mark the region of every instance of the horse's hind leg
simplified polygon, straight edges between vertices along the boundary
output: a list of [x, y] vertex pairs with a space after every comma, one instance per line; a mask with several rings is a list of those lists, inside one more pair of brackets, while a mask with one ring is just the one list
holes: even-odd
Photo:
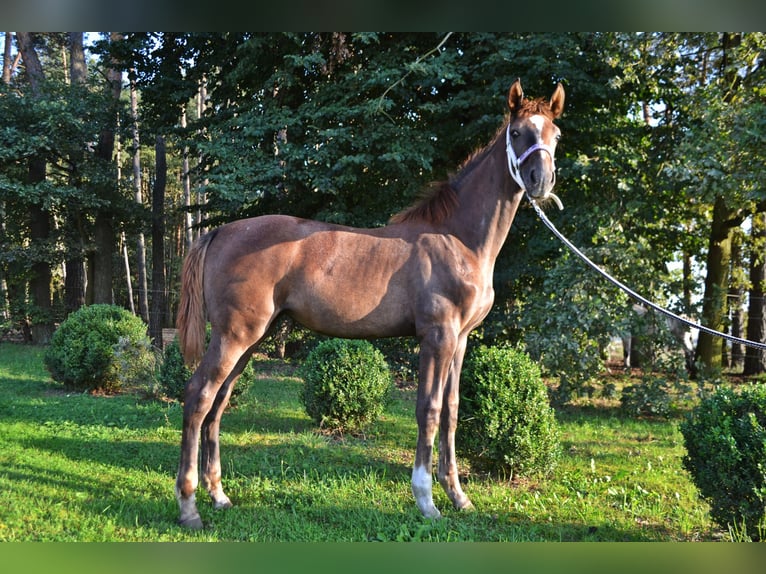
[[230, 508], [233, 504], [223, 490], [221, 480], [220, 443], [219, 436], [220, 422], [235, 383], [251, 356], [251, 352], [246, 352], [240, 359], [235, 367], [218, 392], [212, 407], [203, 421], [201, 431], [201, 455], [202, 481], [212, 500], [216, 509]]
[[[197, 464], [199, 449], [200, 430], [204, 420], [208, 417], [224, 382], [235, 368], [245, 349], [240, 349], [238, 353], [232, 348], [228, 348], [225, 353], [220, 337], [213, 335], [210, 345], [201, 362], [187, 385], [185, 392], [181, 449], [181, 455], [175, 489], [180, 511], [179, 523], [183, 526], [194, 528], [202, 528], [202, 522], [196, 506], [195, 493], [198, 483], [198, 469]], [[219, 402], [225, 404], [224, 398], [228, 398], [229, 388]], [[215, 443], [217, 448], [217, 424], [214, 428], [216, 438]], [[213, 420], [221, 418], [213, 414]]]

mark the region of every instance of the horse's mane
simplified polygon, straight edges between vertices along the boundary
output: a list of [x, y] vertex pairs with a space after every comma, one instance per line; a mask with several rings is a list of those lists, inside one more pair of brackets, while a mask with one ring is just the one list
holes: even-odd
[[505, 127], [505, 121], [490, 144], [475, 150], [464, 160], [455, 174], [451, 174], [446, 181], [430, 182], [421, 193], [419, 200], [409, 207], [396, 214], [390, 219], [390, 223], [401, 223], [409, 221], [420, 221], [435, 224], [439, 224], [450, 216], [458, 206], [457, 195], [455, 187], [465, 175], [481, 162]]
[[[482, 161], [499, 137], [504, 136], [505, 128], [511, 118], [507, 117], [489, 144], [472, 152], [461, 164], [456, 174], [451, 175], [446, 181], [434, 182], [427, 185], [419, 200], [409, 207], [391, 217], [390, 223], [401, 223], [411, 221], [421, 221], [434, 224], [440, 223], [449, 217], [458, 206], [457, 193], [454, 186], [458, 184], [463, 177]], [[550, 108], [549, 101], [544, 98], [525, 99], [516, 115], [530, 115], [539, 114], [553, 120]]]
[[449, 180], [440, 182], [433, 182], [426, 187], [421, 199], [411, 206], [391, 217], [390, 223], [402, 223], [410, 221], [422, 221], [435, 224], [442, 222], [452, 214], [457, 206], [457, 194]]

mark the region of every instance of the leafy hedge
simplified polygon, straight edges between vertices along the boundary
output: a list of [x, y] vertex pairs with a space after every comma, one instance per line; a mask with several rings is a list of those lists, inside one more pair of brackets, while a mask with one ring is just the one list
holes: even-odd
[[469, 352], [466, 358], [461, 384], [461, 400], [456, 445], [457, 452], [481, 469], [511, 478], [515, 476], [546, 475], [553, 471], [560, 455], [558, 427], [539, 368], [524, 351], [511, 348], [489, 347], [483, 345]]
[[690, 473], [703, 498], [709, 502], [711, 518], [720, 525], [755, 538], [763, 537], [764, 517], [766, 506], [766, 384], [744, 386], [738, 393], [728, 387], [722, 387], [701, 401], [698, 407], [691, 412], [680, 426], [687, 452], [683, 460], [684, 466]]
[[97, 304], [83, 307], [69, 315], [55, 332], [44, 356], [44, 362], [54, 380], [61, 382], [71, 388], [79, 390], [100, 390], [108, 392], [118, 392], [123, 385], [116, 353], [118, 346], [122, 349], [132, 348], [136, 357], [153, 353], [148, 337], [146, 324], [138, 317], [121, 307], [107, 304]]
[[304, 361], [300, 371], [305, 383], [302, 398], [307, 414], [321, 427], [334, 432], [358, 432], [377, 419], [383, 411], [392, 386], [392, 375], [382, 353], [369, 342], [362, 340], [329, 339], [318, 344]]

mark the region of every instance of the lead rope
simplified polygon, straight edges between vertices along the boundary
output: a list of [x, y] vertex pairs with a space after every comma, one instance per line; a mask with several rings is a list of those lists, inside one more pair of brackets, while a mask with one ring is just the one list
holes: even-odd
[[711, 335], [723, 338], [732, 342], [759, 349], [766, 350], [766, 344], [736, 337], [704, 326], [679, 316], [668, 310], [650, 301], [637, 293], [615, 278], [610, 275], [593, 262], [566, 238], [560, 233], [531, 196], [524, 190], [527, 198], [540, 218], [556, 237], [564, 243], [569, 249], [589, 266], [609, 281], [624, 291], [633, 298], [647, 306], [659, 312], [688, 326]]

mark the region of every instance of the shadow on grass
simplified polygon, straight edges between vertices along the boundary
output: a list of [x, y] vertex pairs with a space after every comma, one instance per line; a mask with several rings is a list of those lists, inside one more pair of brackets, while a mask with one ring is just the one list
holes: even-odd
[[[286, 523], [263, 524], [263, 516], [289, 515], [303, 523], [316, 511], [325, 527], [329, 516], [334, 516], [340, 528], [344, 521], [358, 522], [361, 515], [370, 520], [380, 520], [374, 500], [361, 502], [365, 476], [373, 475], [380, 478], [383, 488], [398, 484], [397, 490], [409, 487], [409, 468], [382, 459], [344, 450], [336, 445], [312, 448], [303, 435], [294, 435], [294, 443], [266, 446], [256, 444], [249, 446], [224, 445], [222, 459], [224, 471], [223, 484], [236, 506], [230, 518], [212, 508], [209, 498], [202, 488], [198, 491], [198, 506], [208, 529], [219, 530], [223, 539], [250, 539], [252, 532], [272, 529], [268, 539], [292, 539]], [[107, 519], [127, 529], [139, 526], [158, 532], [166, 532], [177, 528], [178, 510], [173, 491], [179, 451], [178, 445], [160, 441], [115, 440], [107, 442], [78, 438], [49, 437], [24, 440], [23, 451], [11, 467], [0, 473], [0, 482], [9, 481], [19, 506], [26, 506], [22, 499], [30, 499], [30, 505], [45, 512], [44, 507], [67, 506], [69, 516], [85, 515], [72, 521], [69, 531], [79, 523]], [[334, 509], [321, 501], [334, 484], [351, 484], [352, 499], [348, 508]], [[349, 538], [349, 532], [307, 532], [305, 524], [300, 531], [308, 539], [344, 540]], [[35, 537], [32, 524], [26, 536]], [[231, 518], [240, 525], [227, 523]], [[232, 535], [231, 528], [242, 533]], [[24, 457], [24, 451], [35, 455]]]
[[[395, 461], [386, 449], [393, 439], [412, 434], [412, 421], [398, 417], [376, 436], [335, 440], [312, 432], [313, 423], [296, 412], [294, 402], [301, 383], [288, 379], [258, 381], [248, 393], [251, 402], [225, 413], [222, 425], [222, 463], [225, 487], [236, 506], [228, 511], [214, 511], [203, 491], [198, 494], [198, 505], [207, 526], [204, 536], [224, 540], [441, 540], [662, 540], [663, 532], [621, 532], [608, 525], [563, 524], [529, 520], [526, 516], [505, 511], [461, 513], [446, 508], [446, 499], [435, 484], [435, 494], [446, 518], [437, 522], [422, 519], [409, 495], [410, 462]], [[0, 472], [0, 482], [8, 481], [16, 492], [13, 501], [23, 506], [25, 499], [42, 500], [42, 505], [68, 505], [93, 526], [86, 539], [97, 539], [99, 521], [106, 517], [135, 538], [200, 539], [178, 528], [173, 486], [180, 450], [181, 407], [176, 403], [160, 403], [126, 395], [103, 397], [71, 393], [35, 382], [22, 393], [13, 393], [9, 385], [29, 385], [29, 381], [5, 379], [0, 390], [0, 427], [7, 423], [31, 423], [20, 437], [7, 432], [1, 441], [11, 449], [10, 465]], [[358, 481], [341, 502], [326, 493], [333, 485]], [[63, 525], [62, 539], [78, 539], [77, 526]], [[377, 477], [377, 483], [368, 487], [363, 481], [365, 475]], [[27, 538], [35, 538], [32, 524]], [[409, 447], [398, 447], [411, 455]], [[413, 433], [408, 445], [416, 441]]]
[[[0, 405], [0, 425], [22, 422], [21, 435], [7, 434], [2, 441], [12, 455], [10, 468], [0, 474], [14, 485], [15, 496], [38, 498], [45, 492], [50, 504], [60, 504], [64, 500], [95, 520], [106, 515], [125, 529], [141, 526], [156, 532], [183, 532], [176, 529], [177, 511], [173, 490], [180, 450], [180, 405], [149, 404], [122, 397], [65, 396], [57, 395], [35, 398], [23, 398], [12, 405]], [[346, 477], [349, 482], [363, 472], [379, 473], [391, 480], [409, 485], [409, 466], [391, 462], [378, 448], [376, 456], [367, 446], [375, 441], [349, 437], [340, 441], [312, 432], [312, 421], [273, 406], [258, 404], [252, 407], [245, 405], [224, 415], [221, 452], [225, 490], [235, 492], [238, 481], [266, 481], [288, 485], [296, 477], [307, 475], [320, 482]], [[207, 494], [202, 489], [198, 495], [200, 510], [208, 521], [221, 516], [209, 507]], [[296, 507], [310, 506], [300, 495], [286, 490], [282, 500], [294, 502]], [[221, 534], [226, 539], [247, 539], [248, 525], [241, 525], [242, 535]], [[285, 539], [286, 533], [278, 527], [268, 538]], [[358, 509], [348, 516], [351, 520], [362, 511]], [[372, 504], [368, 511], [374, 514], [375, 510]]]
[[[214, 511], [205, 492], [198, 492], [198, 505], [206, 526], [204, 535], [223, 540], [375, 540], [590, 541], [667, 540], [673, 534], [659, 524], [622, 531], [609, 524], [562, 523], [530, 518], [516, 511], [491, 512], [486, 509], [464, 514], [451, 509], [436, 485], [437, 502], [446, 517], [437, 523], [422, 519], [409, 496], [409, 468], [343, 445], [310, 445], [318, 438], [295, 434], [293, 443], [270, 446], [223, 445], [224, 486], [236, 506], [228, 511]], [[96, 441], [78, 438], [53, 437], [25, 442], [25, 447], [42, 454], [33, 461], [19, 461], [0, 475], [11, 482], [18, 495], [37, 500], [35, 504], [65, 505], [92, 523], [106, 518], [124, 530], [143, 529], [134, 536], [192, 539], [196, 536], [177, 527], [177, 506], [172, 492], [179, 447], [174, 443], [159, 441]], [[327, 491], [353, 481], [342, 505]], [[387, 499], [404, 501], [402, 507], [393, 512]], [[61, 456], [74, 464], [60, 464]], [[472, 480], [464, 484], [470, 494]]]
[[[463, 513], [451, 509], [436, 483], [435, 496], [445, 518], [435, 524], [421, 517], [409, 495], [409, 466], [366, 454], [355, 446], [314, 444], [316, 437], [295, 434], [291, 443], [276, 445], [223, 445], [224, 486], [236, 507], [225, 511], [215, 511], [203, 490], [198, 491], [198, 506], [206, 527], [203, 535], [222, 540], [332, 540], [451, 541], [462, 540], [499, 541], [643, 541], [668, 540], [673, 533], [660, 524], [622, 531], [610, 524], [581, 524], [532, 519], [516, 511], [491, 512], [487, 510]], [[124, 530], [142, 529], [134, 536], [192, 539], [196, 536], [177, 527], [177, 506], [172, 492], [179, 446], [164, 441], [95, 441], [84, 439], [54, 437], [30, 441], [24, 446], [44, 455], [32, 461], [15, 464], [2, 475], [25, 497], [48, 500], [42, 504], [59, 505], [63, 503], [85, 516], [83, 520], [94, 523], [105, 518]], [[63, 457], [75, 464], [45, 463]], [[349, 489], [340, 495], [331, 493], [335, 488]], [[470, 494], [472, 480], [464, 484]]]

